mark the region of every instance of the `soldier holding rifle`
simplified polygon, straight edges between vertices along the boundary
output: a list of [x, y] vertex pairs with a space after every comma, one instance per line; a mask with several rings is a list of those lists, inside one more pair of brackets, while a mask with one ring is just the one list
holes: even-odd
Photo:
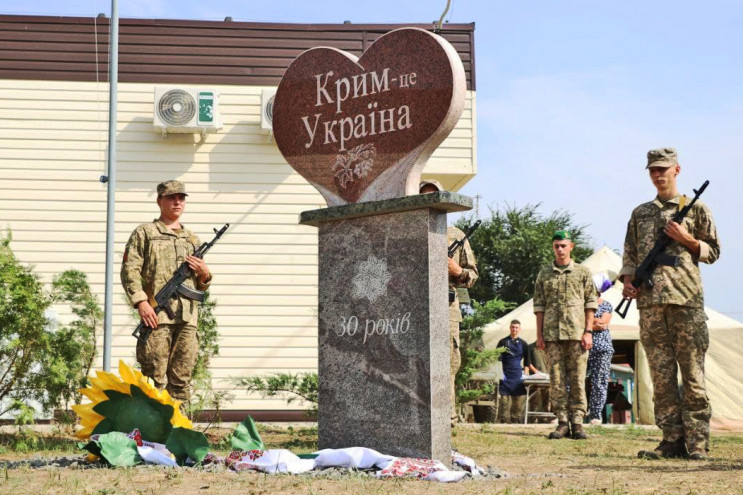
[[[709, 446], [709, 427], [711, 410], [705, 387], [704, 360], [709, 341], [703, 297], [702, 283], [698, 263], [714, 263], [720, 256], [720, 246], [714, 222], [709, 208], [701, 202], [691, 201], [677, 192], [677, 177], [681, 171], [674, 148], [661, 148], [648, 151], [646, 168], [657, 191], [656, 198], [635, 208], [628, 224], [624, 247], [623, 265], [620, 276], [624, 284], [623, 297], [636, 300], [640, 315], [640, 339], [648, 357], [653, 385], [656, 423], [663, 433], [663, 440], [654, 451], [639, 451], [639, 457], [656, 459], [682, 457], [698, 460], [706, 459]], [[637, 285], [638, 270], [663, 234], [670, 239], [661, 256], [654, 257], [656, 262], [647, 283]], [[671, 218], [690, 204], [685, 217], [678, 223]], [[680, 367], [682, 377], [683, 395], [677, 385], [677, 371]]]
[[165, 286], [182, 263], [186, 262], [194, 274], [183, 283], [189, 288], [202, 291], [208, 288], [213, 277], [203, 259], [192, 255], [200, 246], [199, 238], [179, 222], [185, 208], [187, 194], [183, 182], [171, 180], [157, 185], [157, 203], [160, 209], [160, 217], [152, 222], [138, 226], [131, 235], [125, 250], [121, 272], [121, 280], [126, 294], [132, 306], [136, 307], [143, 323], [153, 329], [149, 338], [138, 339], [136, 353], [143, 375], [151, 377], [158, 388], [166, 388], [172, 397], [182, 401], [188, 401], [190, 394], [190, 383], [198, 352], [197, 324], [198, 318], [198, 302], [180, 294], [168, 301], [168, 310], [156, 311], [154, 296]]
[[[451, 425], [459, 421], [459, 416], [456, 406], [456, 387], [455, 382], [456, 374], [461, 364], [460, 343], [460, 324], [462, 317], [456, 288], [471, 288], [477, 279], [478, 275], [474, 254], [465, 233], [456, 227], [451, 226], [447, 228], [447, 241], [450, 246], [455, 248], [454, 243], [461, 244], [460, 248], [450, 252], [448, 259], [449, 305], [450, 351], [451, 385]], [[420, 195], [444, 191], [442, 185], [436, 180], [421, 181], [419, 188]]]

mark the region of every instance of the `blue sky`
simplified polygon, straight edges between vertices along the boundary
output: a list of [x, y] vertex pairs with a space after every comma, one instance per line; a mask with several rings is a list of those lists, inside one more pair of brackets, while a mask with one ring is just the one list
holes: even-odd
[[[655, 192], [644, 169], [645, 153], [650, 147], [676, 146], [682, 168], [678, 185], [687, 194], [707, 179], [711, 182], [703, 198], [713, 211], [722, 242], [722, 257], [715, 265], [702, 267], [707, 304], [743, 322], [743, 299], [738, 292], [743, 278], [743, 119], [743, 5], [739, 0], [623, 2], [534, 0], [526, 1], [454, 0], [446, 18], [453, 23], [476, 22], [476, 66], [479, 175], [460, 192], [481, 196], [480, 213], [487, 213], [487, 207], [541, 203], [544, 215], [560, 208], [571, 212], [578, 223], [586, 224], [595, 249], [604, 245], [621, 250], [627, 220], [633, 206], [653, 198]], [[221, 20], [230, 15], [235, 21], [354, 23], [412, 23], [437, 21], [446, 6], [446, 0], [308, 1], [263, 1], [120, 0], [119, 17]], [[21, 14], [92, 16], [100, 12], [110, 14], [111, 1], [0, 0], [0, 14]]]

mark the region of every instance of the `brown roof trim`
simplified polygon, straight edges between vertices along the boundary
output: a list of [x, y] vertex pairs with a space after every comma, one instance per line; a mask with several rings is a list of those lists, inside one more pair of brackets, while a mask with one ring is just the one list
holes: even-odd
[[[250, 85], [277, 85], [284, 70], [299, 53], [314, 46], [332, 46], [358, 55], [385, 32], [405, 26], [433, 30], [433, 24], [307, 24], [145, 19], [119, 19], [119, 81], [127, 82], [221, 84]], [[109, 18], [0, 15], [0, 78], [15, 79], [94, 81], [107, 81], [108, 66]], [[451, 42], [463, 60], [469, 89], [474, 89], [474, 23], [466, 24], [445, 24], [440, 34]]]
[[[300, 30], [313, 31], [347, 31], [352, 32], [368, 30], [378, 30], [387, 31], [402, 27], [416, 27], [424, 29], [434, 30], [434, 23], [379, 23], [375, 24], [335, 23], [321, 24], [227, 21], [193, 20], [120, 18], [120, 25], [133, 24], [156, 26], [168, 26], [195, 27], [212, 26], [239, 29], [247, 28], [270, 29], [296, 31]], [[76, 17], [58, 16], [6, 15], [0, 14], [0, 22], [63, 24], [93, 24], [93, 20], [100, 24], [108, 24], [110, 19], [106, 17]], [[442, 32], [454, 30], [460, 31], [464, 30], [469, 31], [474, 30], [475, 22], [470, 23], [448, 23], [443, 25]]]

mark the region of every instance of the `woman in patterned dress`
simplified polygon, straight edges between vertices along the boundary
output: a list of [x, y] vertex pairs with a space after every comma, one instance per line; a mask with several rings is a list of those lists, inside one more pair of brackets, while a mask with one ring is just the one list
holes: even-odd
[[589, 352], [587, 370], [590, 377], [591, 388], [589, 399], [589, 410], [588, 419], [592, 425], [602, 424], [602, 414], [606, 401], [611, 362], [614, 351], [609, 326], [612, 315], [613, 306], [600, 296], [613, 285], [605, 273], [598, 273], [593, 275], [593, 281], [598, 293], [598, 308], [594, 315], [593, 334], [593, 345]]

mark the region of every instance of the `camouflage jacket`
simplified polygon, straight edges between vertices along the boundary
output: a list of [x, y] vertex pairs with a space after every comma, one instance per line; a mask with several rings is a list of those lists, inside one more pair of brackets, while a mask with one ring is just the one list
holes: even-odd
[[[449, 307], [449, 321], [462, 321], [461, 313], [459, 305], [459, 298], [457, 294], [456, 288], [471, 288], [479, 276], [473, 251], [468, 240], [467, 240], [462, 247], [454, 254], [454, 258], [463, 270], [462, 274], [458, 277], [449, 276], [449, 290], [455, 290], [455, 298]], [[448, 246], [454, 242], [463, 238], [466, 235], [459, 229], [450, 225], [447, 229], [447, 240]]]
[[545, 341], [571, 340], [580, 340], [586, 327], [585, 310], [590, 309], [597, 310], [597, 293], [592, 281], [591, 271], [587, 267], [577, 264], [572, 260], [567, 267], [560, 269], [553, 263], [540, 271], [536, 279], [533, 302], [534, 313], [544, 312], [543, 331], [543, 337]]
[[[685, 246], [672, 240], [663, 253], [678, 258], [678, 267], [659, 265], [654, 271], [652, 277], [653, 287], [642, 287], [637, 298], [637, 308], [644, 308], [654, 305], [673, 304], [700, 308], [704, 306], [702, 283], [698, 262], [711, 264], [719, 258], [720, 246], [715, 225], [709, 208], [698, 200], [683, 221], [683, 225], [692, 236], [700, 242], [700, 255], [696, 260]], [[624, 246], [623, 265], [619, 276], [629, 275], [634, 276], [635, 271], [655, 244], [657, 237], [669, 219], [681, 208], [680, 195], [663, 203], [657, 198], [635, 208], [628, 223]]]
[[[132, 306], [147, 299], [154, 308], [155, 306], [154, 295], [169, 281], [182, 262], [201, 245], [197, 236], [184, 227], [179, 233], [175, 232], [156, 219], [152, 222], [138, 226], [131, 235], [125, 249], [120, 275], [124, 290]], [[171, 308], [178, 319], [196, 325], [198, 317], [197, 309], [198, 303], [178, 294], [171, 302]], [[185, 285], [200, 290], [206, 290], [211, 283], [211, 279], [205, 284], [200, 282], [197, 277], [193, 276], [185, 281]], [[163, 310], [158, 315], [160, 324], [173, 322]]]

